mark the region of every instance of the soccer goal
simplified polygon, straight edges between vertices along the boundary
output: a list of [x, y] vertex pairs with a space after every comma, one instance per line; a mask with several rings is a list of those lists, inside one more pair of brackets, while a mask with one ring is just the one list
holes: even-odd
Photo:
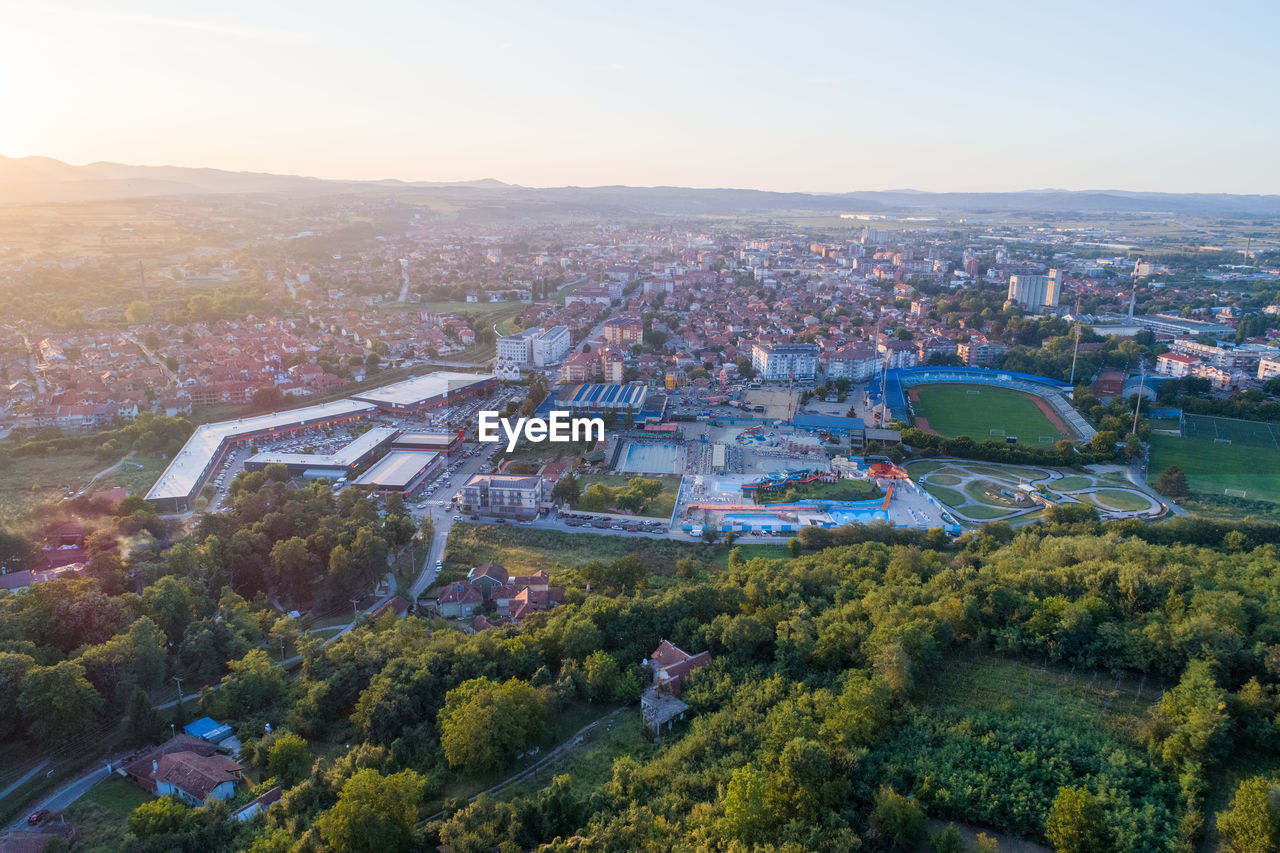
[[1038, 443], [1043, 444], [1049, 444], [1057, 442], [1057, 436], [1048, 436], [1042, 435], [1038, 437]]
[[966, 395], [976, 395], [980, 394], [980, 389], [966, 389]]
[[1004, 429], [989, 429], [989, 436], [996, 436], [1003, 437], [1007, 434]]
[[1215, 444], [1225, 444], [1229, 445], [1232, 444], [1232, 439], [1228, 438], [1215, 438], [1214, 441]]
[[1227, 488], [1223, 490], [1226, 496], [1240, 498], [1247, 498], [1247, 490]]

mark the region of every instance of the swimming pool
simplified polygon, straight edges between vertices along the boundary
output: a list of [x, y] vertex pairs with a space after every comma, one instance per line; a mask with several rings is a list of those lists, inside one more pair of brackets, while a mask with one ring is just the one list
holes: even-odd
[[862, 509], [858, 510], [828, 508], [827, 513], [838, 526], [853, 523], [860, 523], [864, 524], [875, 521], [888, 521], [888, 513], [883, 510]]
[[680, 473], [680, 445], [664, 443], [634, 443], [628, 445], [625, 456], [620, 465], [620, 470], [629, 473], [668, 474]]

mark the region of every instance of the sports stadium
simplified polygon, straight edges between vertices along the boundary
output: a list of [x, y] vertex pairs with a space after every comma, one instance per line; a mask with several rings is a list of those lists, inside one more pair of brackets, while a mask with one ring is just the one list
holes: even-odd
[[915, 367], [887, 370], [882, 388], [874, 384], [867, 390], [866, 403], [873, 409], [886, 411], [885, 418], [910, 423], [920, 430], [950, 437], [965, 435], [977, 441], [1002, 440], [1030, 444], [1051, 444], [1061, 439], [1089, 440], [1097, 433], [1070, 404], [1070, 384], [1031, 374], [976, 368], [949, 368]]

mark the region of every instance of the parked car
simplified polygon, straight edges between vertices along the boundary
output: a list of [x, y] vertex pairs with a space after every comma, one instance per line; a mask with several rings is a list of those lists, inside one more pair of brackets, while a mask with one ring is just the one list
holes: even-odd
[[31, 826], [39, 825], [51, 812], [47, 809], [41, 809], [27, 816], [27, 824]]

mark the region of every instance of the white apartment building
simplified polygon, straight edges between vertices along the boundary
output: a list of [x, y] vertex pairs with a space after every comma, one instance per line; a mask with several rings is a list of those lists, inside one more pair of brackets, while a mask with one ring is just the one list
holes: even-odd
[[867, 344], [853, 343], [840, 348], [829, 357], [827, 373], [829, 379], [847, 378], [852, 382], [861, 382], [868, 381], [877, 375], [881, 359], [875, 348]]
[[543, 332], [532, 340], [532, 360], [535, 366], [542, 367], [561, 363], [570, 351], [571, 339], [570, 329], [564, 325], [557, 325]]
[[1012, 275], [1009, 280], [1007, 302], [1020, 305], [1030, 312], [1038, 313], [1050, 308], [1056, 308], [1059, 304], [1062, 288], [1064, 272], [1057, 269], [1050, 269], [1048, 275]]
[[819, 347], [815, 344], [765, 344], [753, 341], [751, 352], [752, 364], [759, 378], [767, 380], [812, 379], [816, 374], [818, 365]]
[[559, 325], [546, 330], [536, 327], [508, 336], [497, 339], [497, 358], [503, 360], [519, 365], [530, 364], [541, 367], [559, 363], [565, 359], [571, 347], [571, 333], [567, 326]]
[[494, 515], [522, 516], [528, 518], [533, 518], [542, 499], [543, 479], [539, 476], [478, 474], [471, 477], [460, 490], [460, 504], [464, 510]]

